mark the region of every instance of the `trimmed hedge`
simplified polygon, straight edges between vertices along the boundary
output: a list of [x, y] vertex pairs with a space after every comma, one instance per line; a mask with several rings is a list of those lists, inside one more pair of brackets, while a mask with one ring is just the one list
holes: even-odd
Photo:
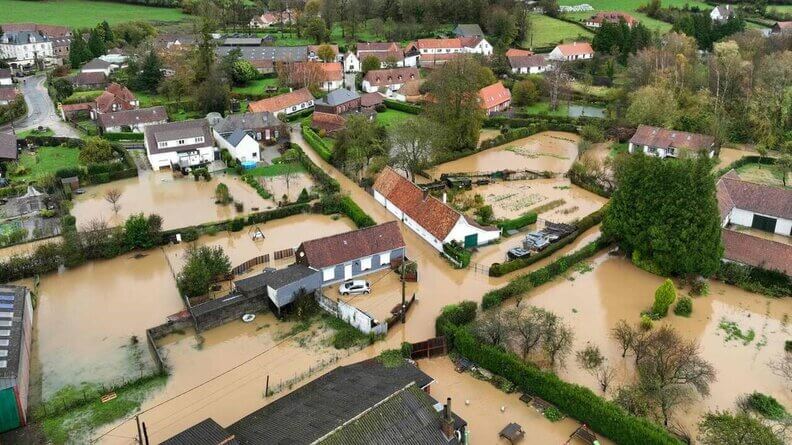
[[242, 180], [255, 189], [260, 196], [265, 199], [272, 199], [272, 194], [267, 191], [255, 178], [247, 174], [242, 176]]
[[514, 383], [524, 392], [535, 395], [553, 404], [565, 413], [590, 427], [595, 431], [617, 443], [653, 445], [681, 445], [680, 441], [663, 429], [647, 420], [631, 415], [615, 404], [597, 395], [585, 387], [563, 381], [553, 373], [543, 371], [530, 364], [524, 362], [515, 355], [498, 348], [480, 343], [464, 326], [457, 326], [447, 321], [439, 327], [455, 350], [476, 364]]
[[411, 114], [417, 115], [422, 113], [423, 109], [422, 107], [415, 105], [397, 101], [389, 99], [385, 99], [383, 103], [388, 108], [399, 111], [405, 112]]
[[343, 213], [353, 220], [358, 228], [362, 228], [376, 225], [376, 222], [348, 196], [344, 196], [340, 201], [340, 207]]
[[286, 118], [287, 122], [293, 122], [301, 119], [307, 116], [310, 116], [314, 111], [313, 107], [308, 109], [304, 110], [287, 116]]
[[525, 258], [521, 258], [501, 263], [494, 263], [490, 266], [489, 275], [494, 277], [498, 277], [533, 264], [551, 255], [565, 246], [570, 244], [577, 239], [579, 235], [602, 221], [604, 214], [605, 206], [581, 219], [577, 224], [577, 230], [552, 244], [542, 251]]
[[482, 309], [488, 309], [499, 305], [505, 300], [524, 293], [533, 288], [537, 287], [550, 281], [557, 276], [565, 272], [575, 264], [598, 253], [602, 249], [610, 245], [610, 241], [600, 236], [598, 239], [588, 244], [582, 248], [570, 254], [561, 257], [546, 266], [524, 275], [515, 278], [506, 285], [488, 292], [483, 296], [482, 303]]
[[728, 284], [737, 286], [748, 291], [779, 298], [792, 296], [792, 279], [782, 272], [744, 265], [731, 262], [723, 261], [719, 269], [715, 274], [715, 278]]
[[102, 137], [110, 141], [143, 141], [144, 137], [144, 133], [140, 132], [112, 132], [108, 133], [103, 133]]
[[326, 161], [329, 162], [332, 154], [332, 149], [326, 145], [324, 141], [309, 127], [305, 125], [301, 126], [302, 134], [307, 143]]
[[517, 230], [528, 225], [533, 224], [537, 221], [538, 215], [536, 212], [528, 212], [518, 217], [500, 222], [496, 225], [504, 231]]
[[292, 143], [291, 142], [290, 147], [299, 153], [299, 161], [310, 175], [322, 186], [327, 193], [335, 193], [340, 191], [340, 184], [312, 161], [298, 144]]

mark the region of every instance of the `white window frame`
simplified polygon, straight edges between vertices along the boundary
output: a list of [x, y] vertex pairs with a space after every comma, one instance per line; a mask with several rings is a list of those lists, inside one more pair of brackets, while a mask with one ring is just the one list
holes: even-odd
[[367, 258], [362, 258], [360, 263], [361, 267], [361, 271], [372, 269], [372, 257], [365, 257]]
[[380, 261], [380, 265], [384, 265], [390, 263], [390, 260], [391, 252], [389, 251], [379, 255]]
[[323, 269], [322, 270], [323, 281], [327, 281], [335, 278], [335, 269], [334, 267], [331, 267]]

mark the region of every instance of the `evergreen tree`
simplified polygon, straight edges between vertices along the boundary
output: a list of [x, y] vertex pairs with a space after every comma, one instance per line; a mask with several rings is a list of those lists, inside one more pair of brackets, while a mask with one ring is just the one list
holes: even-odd
[[103, 32], [104, 41], [108, 43], [111, 43], [115, 41], [114, 33], [113, 32], [108, 22], [105, 20], [100, 25]]
[[93, 56], [81, 34], [75, 30], [70, 44], [69, 62], [72, 68], [77, 68], [85, 62], [91, 59]]
[[158, 87], [164, 76], [162, 69], [162, 63], [154, 50], [151, 50], [143, 61], [142, 68], [136, 79], [136, 85], [139, 89], [149, 91], [153, 93], [156, 92]]
[[720, 235], [720, 221], [715, 192], [715, 180], [711, 170], [712, 162], [702, 155], [694, 159], [665, 160], [654, 157], [638, 154], [620, 157], [615, 161], [614, 172], [617, 187], [614, 192], [602, 225], [603, 233], [614, 238], [628, 252], [632, 253], [634, 260], [653, 266], [659, 272], [666, 275], [678, 275], [691, 274], [709, 276], [718, 269], [723, 250]]
[[88, 43], [88, 47], [93, 57], [98, 57], [107, 53], [107, 48], [104, 36], [104, 32], [100, 26], [91, 30]]

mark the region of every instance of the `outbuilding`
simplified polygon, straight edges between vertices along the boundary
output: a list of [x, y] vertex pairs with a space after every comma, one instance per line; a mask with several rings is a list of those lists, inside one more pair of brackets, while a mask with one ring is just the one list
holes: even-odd
[[321, 274], [316, 269], [297, 263], [282, 269], [265, 271], [257, 275], [233, 282], [235, 290], [248, 297], [255, 296], [269, 299], [278, 313], [285, 307], [293, 302], [301, 293], [309, 294], [321, 288]]
[[26, 425], [28, 421], [27, 415], [30, 374], [30, 364], [33, 317], [33, 311], [30, 292], [26, 287], [18, 286], [0, 286], [0, 433]]

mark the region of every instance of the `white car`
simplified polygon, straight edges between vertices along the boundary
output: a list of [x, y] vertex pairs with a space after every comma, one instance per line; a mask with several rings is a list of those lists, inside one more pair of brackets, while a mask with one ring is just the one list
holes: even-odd
[[345, 282], [341, 284], [339, 288], [339, 292], [341, 295], [360, 294], [370, 294], [370, 284], [368, 281], [360, 280], [351, 280]]

